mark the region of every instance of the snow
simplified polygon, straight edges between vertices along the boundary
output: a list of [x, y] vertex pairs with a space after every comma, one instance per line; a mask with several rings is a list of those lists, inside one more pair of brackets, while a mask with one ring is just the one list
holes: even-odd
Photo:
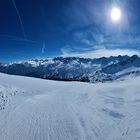
[[[3, 74], [0, 74], [0, 95], [2, 94], [7, 98], [6, 105], [3, 110], [0, 110], [0, 140], [136, 140], [140, 139], [140, 89], [139, 85], [140, 81], [140, 77], [129, 79], [125, 81], [121, 82], [103, 83], [94, 84], [75, 82], [66, 82], [50, 81], [32, 78], [23, 77], [17, 76], [11, 76]], [[0, 102], [4, 99], [0, 97]]]
[[121, 75], [125, 75], [126, 73], [130, 73], [140, 71], [140, 68], [138, 67], [131, 67], [129, 68], [128, 68], [124, 70], [117, 73], [116, 74], [117, 76]]
[[0, 64], [0, 72], [15, 75], [26, 76], [39, 78], [46, 79], [53, 79], [69, 81], [80, 81], [96, 83], [99, 82], [104, 82], [118, 80], [122, 80], [131, 75], [131, 77], [135, 77], [140, 75], [140, 57], [139, 57], [135, 55], [131, 57], [127, 56], [110, 57], [108, 58], [103, 57], [98, 59], [90, 59], [70, 57], [68, 58], [59, 57], [50, 59], [34, 59], [27, 61], [23, 61], [15, 62], [8, 64]]

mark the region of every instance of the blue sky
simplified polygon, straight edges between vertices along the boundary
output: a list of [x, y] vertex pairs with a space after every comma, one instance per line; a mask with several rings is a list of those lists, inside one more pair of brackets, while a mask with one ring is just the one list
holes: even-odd
[[[3, 61], [8, 61], [28, 59], [35, 58], [43, 58], [59, 56], [69, 56], [92, 57], [92, 58], [97, 57], [115, 55], [122, 55], [129, 54], [127, 55], [139, 54], [140, 44], [140, 15], [139, 17], [140, 9], [140, 0], [29, 0], [0, 0], [0, 60]], [[112, 23], [110, 16], [110, 11], [113, 6], [119, 6], [122, 11], [122, 20], [118, 23]]]

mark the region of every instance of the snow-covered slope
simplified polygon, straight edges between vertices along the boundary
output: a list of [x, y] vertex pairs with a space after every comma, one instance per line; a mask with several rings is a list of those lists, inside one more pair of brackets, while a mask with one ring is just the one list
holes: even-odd
[[[103, 57], [98, 59], [91, 59], [71, 57], [65, 58], [60, 57], [52, 59], [40, 60], [35, 60], [16, 62], [8, 64], [1, 64], [0, 67], [0, 72], [6, 73], [9, 74], [19, 75], [33, 77], [45, 79], [58, 80], [69, 81], [73, 81], [94, 82], [103, 82], [110, 81], [118, 79], [124, 79], [124, 77], [131, 75], [134, 77], [140, 75], [140, 72], [138, 68], [140, 68], [140, 58], [135, 55], [131, 57], [127, 56], [123, 56], [111, 57], [107, 58]], [[128, 72], [118, 75], [120, 73], [125, 72], [126, 71]], [[139, 71], [134, 71], [137, 69]]]
[[[37, 79], [17, 76], [11, 76], [3, 74], [0, 74], [0, 91], [1, 95], [7, 96], [8, 101], [6, 106], [0, 112], [0, 140], [136, 140], [140, 139], [140, 87], [139, 85], [140, 81], [140, 77], [132, 79], [127, 79], [126, 81], [100, 84], [93, 84], [73, 82], [60, 82]], [[4, 99], [0, 98], [0, 102]]]

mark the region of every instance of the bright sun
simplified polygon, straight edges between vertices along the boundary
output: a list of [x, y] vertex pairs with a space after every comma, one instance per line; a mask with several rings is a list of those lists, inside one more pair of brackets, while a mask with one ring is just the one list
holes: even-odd
[[121, 9], [118, 7], [114, 7], [113, 9], [112, 7], [111, 13], [111, 17], [112, 21], [117, 22], [121, 20], [122, 12], [121, 14]]

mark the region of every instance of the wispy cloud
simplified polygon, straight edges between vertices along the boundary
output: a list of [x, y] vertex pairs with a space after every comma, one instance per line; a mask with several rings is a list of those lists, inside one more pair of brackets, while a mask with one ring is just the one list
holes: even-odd
[[107, 48], [113, 49], [120, 48], [128, 48], [137, 49], [140, 45], [140, 36], [138, 35], [133, 35], [129, 33], [119, 34], [121, 33], [116, 34], [118, 33], [107, 34], [103, 34], [97, 27], [91, 28], [90, 26], [88, 29], [88, 27], [85, 29], [81, 29], [77, 31], [76, 30], [73, 34], [74, 41], [80, 44], [80, 45], [82, 44], [83, 46], [90, 47], [94, 48], [95, 46], [95, 49], [101, 49], [96, 47], [103, 46]]
[[140, 51], [128, 49], [113, 49], [115, 50], [111, 49], [102, 49], [90, 51], [86, 51], [81, 53], [82, 52], [77, 53], [79, 52], [72, 52], [69, 50], [64, 49], [60, 50], [62, 51], [62, 56], [65, 57], [80, 57], [89, 58], [93, 58], [108, 57], [113, 56], [124, 55], [133, 56], [131, 55], [136, 55], [140, 56]]
[[[135, 55], [140, 55], [140, 37], [137, 31], [136, 25], [131, 26], [130, 21], [129, 23], [128, 17], [131, 18], [130, 14], [130, 10], [125, 7], [125, 2], [121, 2], [121, 7], [123, 11], [123, 18], [120, 25], [112, 24], [110, 17], [110, 10], [113, 3], [110, 1], [103, 0], [102, 2], [89, 0], [89, 1], [85, 3], [79, 0], [78, 0], [79, 6], [78, 8], [73, 7], [72, 17], [75, 17], [74, 21], [77, 23], [81, 23], [83, 25], [74, 28], [71, 33], [72, 33], [72, 39], [67, 43], [68, 45], [62, 48], [61, 47], [62, 56], [74, 56], [83, 57], [96, 58], [105, 56], [105, 57], [121, 55], [127, 55], [131, 56], [137, 54]], [[79, 22], [77, 22], [78, 19]], [[73, 4], [76, 5], [78, 4]], [[92, 6], [95, 5], [97, 6]]]
[[78, 31], [74, 33], [74, 37], [75, 41], [79, 43], [79, 47], [78, 45], [76, 46], [68, 45], [62, 48], [61, 47], [62, 56], [67, 57], [73, 57], [71, 56], [78, 57], [94, 58], [114, 56], [122, 55], [126, 55], [130, 56], [135, 55], [139, 55], [140, 57], [140, 52], [139, 48], [140, 42], [140, 36], [134, 36], [125, 34], [121, 35], [115, 34], [117, 35], [107, 35], [109, 36], [102, 34], [97, 28], [95, 29], [91, 29], [89, 32], [89, 29]]

